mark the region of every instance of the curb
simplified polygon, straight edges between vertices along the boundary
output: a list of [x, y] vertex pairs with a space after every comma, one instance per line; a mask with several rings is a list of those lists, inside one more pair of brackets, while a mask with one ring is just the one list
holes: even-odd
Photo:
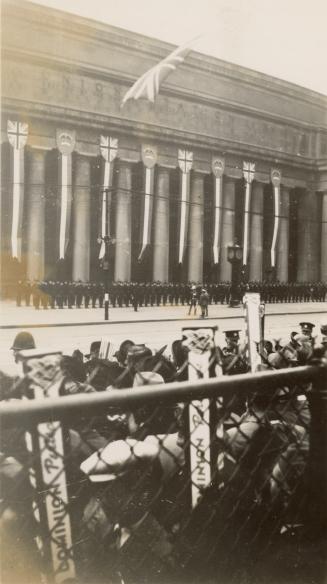
[[[196, 318], [188, 319], [187, 315], [184, 317], [173, 318], [126, 320], [103, 321], [77, 322], [53, 323], [31, 324], [26, 324], [0, 325], [0, 330], [15, 329], [47, 328], [64, 327], [86, 326], [103, 325], [114, 325], [127, 324], [144, 323], [167, 322], [173, 322], [193, 320], [202, 321], [200, 318]], [[293, 314], [299, 314], [299, 316], [314, 314], [320, 314], [321, 311], [312, 311], [296, 312], [288, 312], [266, 313], [266, 317], [272, 317]], [[242, 312], [241, 314], [210, 317], [206, 321], [218, 320], [235, 319], [242, 318]]]

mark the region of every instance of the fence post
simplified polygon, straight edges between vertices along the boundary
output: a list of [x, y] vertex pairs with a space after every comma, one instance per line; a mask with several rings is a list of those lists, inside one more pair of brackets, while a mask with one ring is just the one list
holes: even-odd
[[310, 430], [310, 442], [308, 468], [308, 497], [307, 530], [311, 535], [320, 537], [327, 535], [327, 363], [325, 362], [321, 367], [321, 374], [314, 380], [312, 389], [309, 393], [309, 401], [311, 417]]

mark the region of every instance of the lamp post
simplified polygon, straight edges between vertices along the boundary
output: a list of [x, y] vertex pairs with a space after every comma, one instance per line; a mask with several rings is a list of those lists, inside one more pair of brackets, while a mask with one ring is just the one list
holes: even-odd
[[231, 263], [232, 267], [231, 284], [231, 292], [229, 306], [234, 308], [240, 304], [240, 290], [239, 286], [240, 274], [240, 267], [242, 259], [243, 253], [242, 247], [238, 244], [235, 238], [234, 244], [227, 247], [227, 260]]
[[106, 235], [98, 238], [98, 243], [104, 242], [105, 246], [105, 252], [103, 257], [101, 261], [101, 266], [103, 271], [104, 277], [105, 294], [104, 305], [104, 320], [109, 320], [109, 270], [110, 266], [109, 257], [109, 248], [110, 244], [114, 244], [116, 240], [112, 238], [108, 235]]

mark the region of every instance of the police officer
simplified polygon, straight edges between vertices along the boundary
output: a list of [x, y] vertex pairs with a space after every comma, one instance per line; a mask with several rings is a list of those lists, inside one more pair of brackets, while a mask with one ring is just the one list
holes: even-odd
[[16, 292], [16, 306], [19, 307], [21, 306], [22, 297], [23, 293], [23, 284], [21, 280], [20, 279], [17, 283]]
[[313, 335], [312, 337], [313, 328], [316, 326], [312, 323], [308, 322], [303, 322], [299, 323], [299, 325], [301, 328], [301, 334], [309, 338], [312, 343], [314, 342]]
[[228, 355], [232, 354], [237, 355], [238, 353], [238, 349], [240, 341], [240, 330], [226, 330], [228, 331], [223, 331], [225, 336], [226, 346], [222, 348], [223, 354]]
[[199, 299], [199, 303], [201, 308], [201, 317], [204, 318], [208, 316], [208, 312], [209, 296], [206, 290], [207, 289], [202, 289]]

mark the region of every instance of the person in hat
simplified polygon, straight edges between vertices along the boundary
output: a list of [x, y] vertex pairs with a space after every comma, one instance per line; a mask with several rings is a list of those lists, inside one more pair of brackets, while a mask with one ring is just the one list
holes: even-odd
[[120, 365], [122, 366], [126, 366], [126, 363], [127, 353], [130, 347], [134, 346], [135, 344], [132, 340], [128, 339], [125, 339], [121, 344], [118, 351], [114, 354], [114, 356], [117, 360]]
[[189, 310], [188, 315], [191, 315], [192, 308], [193, 306], [194, 315], [195, 317], [197, 310], [197, 293], [196, 288], [197, 287], [193, 286], [191, 292], [191, 296], [189, 306]]
[[14, 340], [13, 344], [10, 349], [13, 351], [14, 360], [17, 363], [19, 359], [19, 354], [21, 350], [35, 349], [36, 347], [34, 338], [30, 332], [26, 331], [22, 331], [17, 334]]
[[201, 318], [209, 317], [208, 316], [209, 295], [206, 289], [202, 289], [201, 292], [199, 299], [199, 303], [201, 308]]
[[91, 343], [90, 348], [90, 353], [85, 355], [86, 358], [89, 359], [94, 359], [99, 357], [99, 353], [101, 344], [101, 341], [95, 341]]
[[225, 335], [226, 346], [222, 349], [223, 353], [227, 355], [230, 354], [238, 354], [238, 350], [240, 341], [240, 330], [228, 330], [223, 332]]
[[89, 360], [85, 363], [85, 367], [87, 374], [90, 374], [96, 365], [99, 355], [101, 343], [101, 341], [95, 341], [91, 343], [90, 348], [90, 353], [85, 355], [85, 358]]
[[302, 322], [298, 324], [301, 328], [301, 334], [304, 335], [310, 339], [312, 343], [314, 342], [313, 335], [312, 337], [313, 328], [316, 326], [312, 323], [308, 322]]
[[144, 574], [149, 582], [170, 581], [169, 572], [172, 560], [172, 545], [169, 541], [167, 532], [154, 516], [152, 509], [159, 491], [162, 487], [162, 471], [159, 459], [159, 444], [154, 442], [140, 441], [129, 437], [124, 440], [115, 440], [93, 454], [80, 465], [81, 471], [86, 474], [93, 483], [105, 484], [105, 489], [100, 498], [92, 497], [84, 510], [84, 521], [87, 527], [100, 542], [111, 542], [106, 548], [116, 550], [108, 562], [108, 569], [113, 573], [119, 573], [121, 580], [144, 582]]

